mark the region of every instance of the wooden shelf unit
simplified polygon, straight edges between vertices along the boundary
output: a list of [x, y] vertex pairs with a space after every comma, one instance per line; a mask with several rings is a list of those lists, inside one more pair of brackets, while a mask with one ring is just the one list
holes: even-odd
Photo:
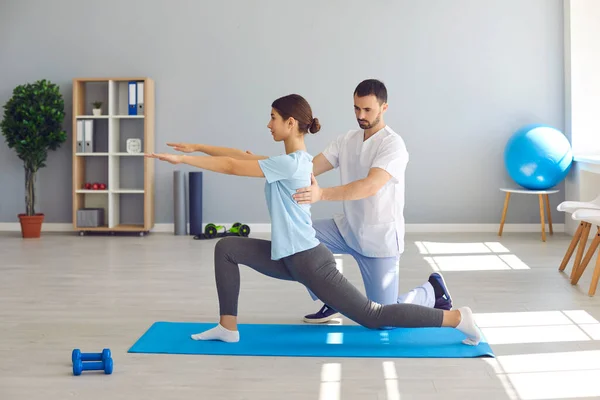
[[[81, 234], [85, 232], [138, 232], [141, 236], [148, 232], [155, 226], [155, 164], [153, 159], [145, 158], [144, 153], [154, 152], [155, 140], [155, 85], [153, 80], [147, 77], [118, 77], [114, 78], [73, 78], [73, 116], [72, 120], [73, 144], [73, 228]], [[77, 130], [78, 120], [93, 120], [94, 130], [94, 152], [77, 152]], [[143, 101], [143, 115], [128, 115], [128, 85], [130, 81], [144, 82]], [[105, 219], [103, 226], [97, 227], [79, 227], [77, 223], [77, 210], [82, 208], [103, 208]], [[142, 154], [127, 154], [125, 142], [130, 137], [142, 139]], [[107, 184], [106, 190], [86, 190], [84, 186], [86, 182], [98, 182]], [[102, 101], [102, 115], [97, 116], [92, 114], [92, 105], [93, 101]]]

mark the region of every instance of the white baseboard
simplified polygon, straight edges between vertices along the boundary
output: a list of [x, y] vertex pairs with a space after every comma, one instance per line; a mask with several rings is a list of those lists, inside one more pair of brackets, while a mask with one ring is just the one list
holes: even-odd
[[[406, 224], [406, 233], [497, 233], [499, 228], [499, 224]], [[531, 223], [533, 224], [505, 224], [503, 231], [507, 233], [527, 233], [540, 232], [541, 228], [540, 224]], [[42, 228], [42, 232], [68, 232], [73, 231], [73, 227], [71, 223], [43, 223]], [[270, 233], [271, 229], [271, 224], [267, 223], [250, 223], [251, 232], [258, 233]], [[174, 233], [174, 224], [170, 223], [160, 223], [155, 225], [151, 232], [164, 233]], [[0, 223], [0, 231], [12, 232], [16, 231], [20, 231], [20, 223]], [[553, 231], [561, 233], [565, 231], [565, 227], [563, 223], [553, 224]], [[219, 223], [229, 228], [233, 223]]]
[[[72, 223], [48, 223], [44, 222], [42, 225], [42, 232], [69, 232], [74, 230]], [[174, 223], [160, 223], [155, 225], [151, 232], [164, 233], [174, 233]], [[20, 223], [0, 223], [0, 231], [10, 232], [19, 231], [21, 230]], [[269, 224], [249, 224], [251, 228], [251, 232], [262, 233], [269, 233], [271, 225]], [[223, 225], [229, 228], [234, 223], [214, 223], [217, 225]], [[187, 231], [189, 232], [189, 225], [188, 223]], [[207, 225], [206, 224], [202, 224], [203, 228]]]
[[[45, 221], [42, 225], [42, 232], [66, 232], [73, 231], [73, 225], [70, 223], [45, 223]], [[19, 222], [13, 223], [4, 223], [0, 222], [0, 231], [8, 232], [21, 231], [21, 227]]]
[[[407, 233], [486, 233], [497, 233], [499, 229], [499, 224], [406, 224], [405, 229]], [[541, 233], [541, 224], [537, 223], [532, 223], [530, 224], [505, 224], [503, 230], [506, 233], [530, 233], [537, 232]], [[555, 232], [561, 233], [565, 231], [565, 227], [563, 223], [553, 223], [552, 225], [554, 233]], [[548, 230], [548, 226], [546, 224], [546, 230]]]

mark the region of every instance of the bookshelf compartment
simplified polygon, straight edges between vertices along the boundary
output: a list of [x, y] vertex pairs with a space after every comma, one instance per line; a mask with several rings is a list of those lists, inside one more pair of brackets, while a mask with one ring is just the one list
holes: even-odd
[[[85, 156], [108, 155], [109, 149], [109, 123], [108, 119], [78, 118], [76, 124], [76, 131], [75, 140], [77, 141], [76, 152], [76, 156]], [[81, 146], [79, 145], [81, 137]]]
[[[116, 118], [110, 120], [110, 141], [109, 145], [110, 153], [117, 155], [143, 156], [143, 154], [146, 150], [144, 129], [145, 131], [145, 121], [141, 119], [132, 119]], [[128, 139], [136, 139], [140, 141], [140, 153], [127, 153], [127, 147]]]
[[[145, 81], [133, 79], [134, 80], [111, 80], [109, 83], [109, 94], [110, 100], [109, 114], [112, 116], [116, 116], [126, 118], [143, 118], [145, 114], [145, 108], [144, 106], [146, 98], [145, 90]], [[130, 95], [135, 97], [134, 113], [130, 115], [130, 106], [129, 101]], [[133, 86], [130, 86], [130, 82], [133, 82]]]
[[77, 102], [74, 102], [74, 117], [83, 116], [93, 116], [93, 102], [98, 101], [102, 102], [101, 111], [102, 115], [108, 115], [109, 86], [108, 81], [92, 80], [90, 81], [79, 81], [74, 89], [78, 91]]
[[120, 225], [137, 226], [144, 226], [144, 196], [139, 194], [126, 194], [122, 193], [114, 195], [119, 197], [117, 198], [120, 204], [119, 211], [119, 221]]
[[108, 228], [108, 220], [109, 200], [107, 192], [98, 192], [94, 193], [92, 192], [90, 193], [78, 194], [78, 206], [76, 210], [84, 209], [92, 209], [99, 208], [103, 210], [103, 218], [99, 227], [87, 227], [79, 226], [77, 218], [77, 213], [75, 213], [75, 223], [79, 229], [84, 230], [99, 230]]
[[111, 187], [114, 192], [129, 193], [144, 193], [145, 173], [145, 163], [148, 160], [143, 157], [125, 157], [112, 155], [114, 156], [110, 156], [110, 177]]
[[[108, 157], [104, 156], [98, 156], [96, 157], [79, 157], [78, 162], [78, 168], [75, 172], [77, 173], [76, 181], [74, 189], [75, 189], [76, 193], [100, 193], [104, 192], [107, 193], [109, 189], [109, 178]], [[93, 184], [96, 183], [103, 183], [107, 186], [105, 190], [95, 190], [92, 188], [85, 188], [87, 183]]]

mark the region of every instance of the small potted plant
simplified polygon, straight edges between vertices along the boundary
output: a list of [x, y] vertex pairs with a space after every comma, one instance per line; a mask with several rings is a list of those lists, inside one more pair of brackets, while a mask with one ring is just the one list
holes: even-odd
[[94, 116], [100, 116], [101, 114], [101, 107], [103, 103], [100, 101], [96, 101], [92, 102], [93, 107], [92, 111]]
[[22, 238], [39, 238], [45, 214], [35, 212], [35, 184], [37, 171], [46, 166], [47, 154], [49, 150], [56, 150], [68, 137], [63, 129], [64, 113], [64, 101], [58, 86], [45, 79], [17, 86], [13, 91], [12, 96], [4, 106], [4, 114], [0, 127], [9, 147], [15, 150], [19, 159], [23, 162], [25, 173], [25, 198], [26, 212], [18, 215], [21, 224]]

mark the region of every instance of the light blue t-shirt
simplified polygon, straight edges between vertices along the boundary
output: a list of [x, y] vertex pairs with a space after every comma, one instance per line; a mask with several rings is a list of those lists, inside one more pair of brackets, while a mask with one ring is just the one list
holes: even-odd
[[310, 209], [310, 204], [298, 204], [292, 196], [298, 189], [311, 185], [311, 175], [313, 168], [312, 162], [313, 158], [310, 154], [304, 151], [297, 151], [290, 154], [275, 156], [263, 160], [259, 160], [259, 164], [266, 178], [265, 194], [272, 225], [271, 233], [272, 239], [271, 259], [277, 260], [296, 253], [316, 247], [320, 243], [316, 238], [316, 233], [312, 225]]

